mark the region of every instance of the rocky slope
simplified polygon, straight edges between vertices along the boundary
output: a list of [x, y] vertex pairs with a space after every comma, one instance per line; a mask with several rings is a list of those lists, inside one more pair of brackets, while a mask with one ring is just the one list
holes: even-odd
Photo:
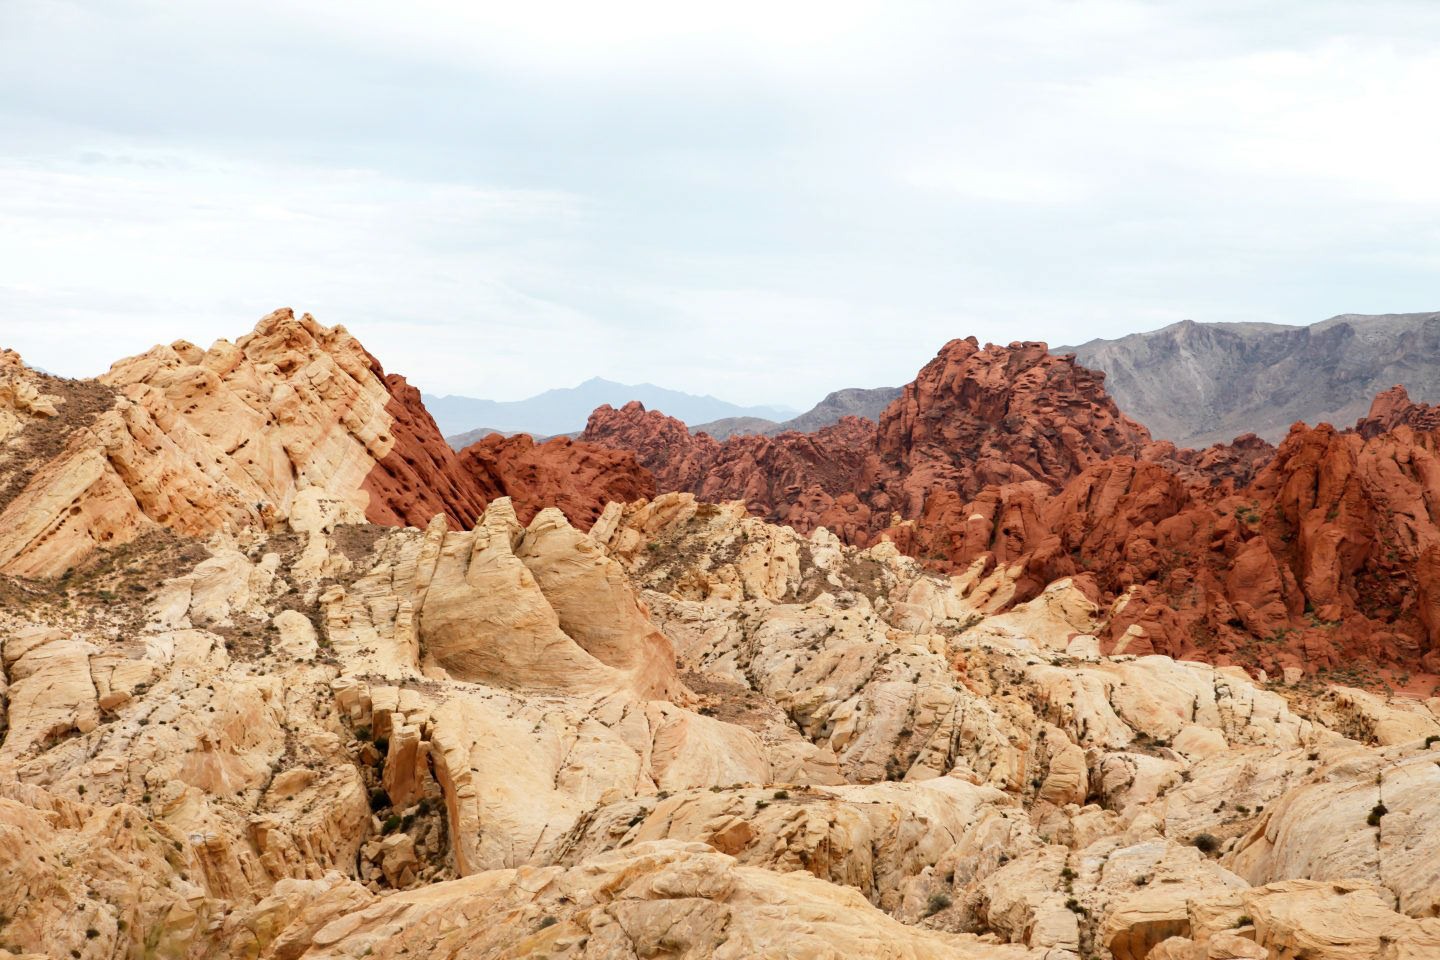
[[1081, 364], [1106, 373], [1109, 391], [1123, 409], [1146, 425], [1157, 436], [1185, 446], [1209, 445], [1250, 431], [1277, 443], [1295, 421], [1347, 425], [1362, 417], [1375, 394], [1399, 382], [1420, 399], [1440, 400], [1440, 367], [1433, 359], [1440, 351], [1440, 313], [1370, 316], [1346, 314], [1309, 326], [1181, 322], [1153, 332], [1059, 348], [1058, 353], [1075, 353]]
[[1434, 411], [1393, 390], [1381, 395], [1355, 432], [1298, 426], [1277, 450], [1253, 436], [1197, 452], [1154, 441], [1104, 394], [1100, 377], [1034, 343], [981, 349], [969, 340], [949, 344], [886, 411], [877, 427], [855, 420], [816, 434], [714, 441], [639, 406], [595, 412], [585, 437], [635, 451], [662, 490], [685, 490], [709, 500], [743, 498], [755, 514], [808, 531], [822, 526], [857, 546], [887, 539], [936, 570], [977, 579], [1007, 568], [1006, 588], [986, 601], [989, 611], [1032, 599], [1057, 579], [1076, 576], [1097, 602], [1126, 604], [1103, 639], [1106, 649], [1164, 653], [1268, 670], [1347, 670], [1378, 665], [1433, 672], [1440, 668], [1440, 579], [1440, 484]]
[[[232, 343], [222, 340], [205, 350], [182, 340], [117, 363], [99, 381], [67, 381], [32, 371], [8, 350], [0, 367], [0, 572], [27, 575], [60, 574], [101, 546], [126, 544], [159, 525], [185, 535], [267, 528], [286, 520], [313, 516], [330, 501], [338, 501], [348, 522], [424, 525], [439, 512], [456, 528], [469, 528], [491, 498], [510, 488], [517, 473], [565, 476], [610, 471], [628, 478], [601, 494], [576, 483], [566, 504], [576, 518], [595, 515], [614, 491], [639, 496], [648, 490], [643, 472], [627, 457], [574, 445], [545, 445], [539, 453], [520, 443], [464, 458], [448, 447], [412, 386], [384, 369], [343, 327], [328, 328], [284, 309], [261, 320], [252, 333]], [[539, 506], [521, 496], [523, 510]]]
[[662, 490], [684, 490], [706, 500], [745, 499], [755, 513], [806, 531], [823, 524], [858, 545], [871, 542], [897, 518], [914, 518], [936, 497], [962, 502], [990, 483], [1030, 481], [1053, 490], [1087, 466], [1117, 454], [1139, 454], [1150, 440], [1143, 428], [1124, 417], [1103, 392], [1102, 378], [1066, 359], [1050, 356], [1043, 344], [1021, 343], [983, 348], [973, 339], [951, 341], [882, 414], [877, 424], [850, 416], [815, 433], [733, 437], [722, 443], [704, 434], [691, 434], [682, 423], [634, 402], [619, 410], [603, 406], [593, 413], [582, 440], [635, 452]]
[[960, 508], [987, 486], [1019, 483], [1054, 492], [1085, 468], [1119, 455], [1151, 458], [1200, 486], [1248, 482], [1274, 448], [1252, 436], [1202, 451], [1177, 449], [1172, 443], [1153, 442], [1144, 428], [1124, 416], [1103, 390], [1103, 378], [1035, 342], [982, 347], [971, 338], [949, 342], [881, 414], [878, 424], [852, 417], [810, 434], [790, 432], [770, 437], [734, 437], [722, 442], [637, 403], [596, 409], [582, 437], [586, 442], [635, 452], [641, 464], [654, 473], [659, 490], [691, 491], [704, 500], [745, 499], [754, 514], [807, 531], [823, 525], [850, 543], [865, 545], [906, 530], [906, 544], [916, 543], [908, 522], [927, 517], [949, 530], [964, 523]]
[[[817, 433], [716, 441], [639, 407], [596, 414], [631, 437], [659, 478], [749, 497], [716, 504], [652, 487], [632, 454], [570, 441], [496, 437], [453, 455], [412, 393], [343, 332], [281, 312], [233, 345], [159, 347], [95, 382], [55, 381], [0, 353], [0, 536], [49, 516], [0, 581], [0, 957], [309, 960], [324, 958], [884, 958], [888, 960], [1419, 960], [1440, 955], [1440, 697], [1388, 695], [1354, 664], [1390, 651], [1430, 664], [1440, 620], [1437, 439], [1422, 408], [1388, 393], [1356, 432], [1298, 426], [1273, 453], [1259, 440], [1198, 452], [1154, 442], [1103, 395], [1100, 377], [1033, 344], [950, 343], [876, 423], [852, 418]], [[787, 527], [751, 515], [760, 502], [790, 514]]]
[[202, 546], [147, 540], [103, 550], [65, 579], [8, 582], [1, 611], [0, 951], [60, 958], [643, 957], [828, 957], [1002, 960], [1431, 957], [1440, 946], [1435, 909], [1440, 701], [1401, 701], [1317, 683], [1261, 686], [1237, 669], [1097, 651], [1116, 609], [1095, 604], [1067, 580], [1001, 615], [982, 609], [1009, 573], [997, 568], [986, 587], [930, 574], [885, 543], [864, 551], [748, 517], [742, 504], [710, 505], [676, 494], [606, 509], [587, 535], [549, 509], [522, 527], [509, 500], [492, 501], [473, 530], [452, 530], [440, 515], [422, 531], [346, 523], [337, 499], [306, 529], [220, 531]]

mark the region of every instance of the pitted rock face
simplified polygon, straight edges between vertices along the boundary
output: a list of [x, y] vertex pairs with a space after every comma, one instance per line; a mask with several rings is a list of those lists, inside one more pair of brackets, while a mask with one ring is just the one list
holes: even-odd
[[[1246, 943], [1286, 956], [1315, 953], [1336, 937], [1399, 957], [1433, 954], [1437, 790], [1437, 715], [1424, 703], [1343, 688], [1265, 687], [1237, 669], [1155, 656], [1104, 656], [1096, 639], [1117, 614], [1082, 577], [1055, 581], [1029, 602], [1014, 602], [1010, 563], [981, 576], [938, 577], [885, 542], [863, 550], [749, 517], [744, 507], [672, 494], [608, 507], [586, 534], [547, 508], [522, 528], [509, 501], [493, 501], [474, 530], [454, 531], [439, 515], [423, 530], [332, 524], [334, 504], [309, 499], [292, 529], [183, 556], [150, 542], [48, 584], [0, 579], [0, 866], [0, 945], [18, 955], [145, 955], [178, 960], [560, 956], [853, 957], [857, 960], [1074, 960], [1085, 957], [1260, 958]], [[1154, 464], [1118, 462], [1072, 502], [1100, 518], [1072, 532], [1106, 544], [1105, 519], [1176, 506], [1143, 495]], [[1244, 561], [1236, 576], [1258, 591], [1266, 568]], [[987, 614], [981, 601], [1010, 589], [1010, 610]]]

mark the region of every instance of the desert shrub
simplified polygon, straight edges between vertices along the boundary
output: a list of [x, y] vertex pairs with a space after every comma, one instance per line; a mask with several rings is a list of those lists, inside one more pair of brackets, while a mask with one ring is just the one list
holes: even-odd
[[926, 916], [931, 916], [945, 909], [949, 908], [952, 904], [952, 900], [950, 896], [942, 892], [936, 892], [931, 895], [927, 903]]
[[1220, 840], [1212, 834], [1206, 833], [1202, 833], [1191, 839], [1191, 844], [1202, 852], [1208, 855], [1212, 854], [1218, 850], [1220, 846]]

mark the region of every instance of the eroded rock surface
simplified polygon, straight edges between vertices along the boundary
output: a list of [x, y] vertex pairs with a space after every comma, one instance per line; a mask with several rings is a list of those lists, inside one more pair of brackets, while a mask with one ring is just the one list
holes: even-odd
[[[468, 458], [440, 451], [409, 390], [337, 331], [279, 314], [238, 345], [170, 346], [118, 366], [101, 385], [49, 379], [0, 354], [1, 517], [27, 502], [52, 519], [10, 559], [27, 577], [0, 576], [0, 952], [17, 956], [288, 960], [329, 957], [818, 957], [1037, 960], [1420, 960], [1439, 950], [1440, 700], [1386, 694], [1343, 671], [1348, 657], [1400, 649], [1423, 662], [1431, 651], [1434, 436], [1404, 422], [1373, 435], [1298, 427], [1265, 465], [1255, 443], [1192, 457], [1155, 444], [1095, 396], [1100, 380], [1041, 350], [953, 344], [879, 424], [841, 422], [830, 441], [749, 437], [744, 471], [707, 473], [676, 440], [674, 465], [726, 487], [762, 461], [782, 480], [713, 504], [684, 491], [637, 499], [635, 458], [571, 444], [496, 443]], [[889, 501], [830, 494], [855, 468]], [[801, 511], [779, 526], [753, 515], [756, 496]], [[274, 416], [247, 445], [227, 424]]]
[[1252, 434], [1200, 451], [1158, 441], [1119, 412], [1103, 390], [1103, 377], [1028, 342], [980, 348], [972, 339], [949, 343], [885, 411], [876, 426], [854, 419], [818, 433], [716, 440], [638, 405], [595, 411], [584, 437], [635, 452], [662, 490], [692, 492], [702, 500], [743, 499], [752, 513], [806, 532], [824, 527], [847, 543], [866, 546], [886, 539], [936, 571], [1002, 579], [984, 606], [990, 612], [1030, 600], [1058, 579], [1073, 578], [1099, 604], [1126, 603], [1101, 640], [1104, 649], [1239, 663], [1275, 674], [1386, 665], [1434, 674], [1440, 667], [1436, 573], [1440, 566], [1440, 469], [1436, 468], [1437, 424], [1429, 407], [1409, 403], [1402, 388], [1382, 394], [1355, 432], [1297, 425], [1277, 449]]
[[422, 526], [441, 513], [455, 529], [468, 529], [493, 498], [515, 496], [527, 518], [542, 506], [557, 506], [586, 527], [610, 499], [631, 499], [654, 492], [647, 475], [626, 455], [563, 441], [532, 448], [528, 443], [480, 444], [467, 455], [453, 452], [422, 405], [419, 392], [397, 374], [388, 374], [350, 333], [283, 309], [261, 319], [251, 334], [204, 349], [182, 340], [116, 363], [99, 381], [66, 381], [29, 371], [10, 350], [0, 360], [0, 569], [11, 575], [58, 575], [100, 547], [129, 543], [159, 525], [190, 537], [271, 529], [324, 499], [342, 507], [342, 521]]

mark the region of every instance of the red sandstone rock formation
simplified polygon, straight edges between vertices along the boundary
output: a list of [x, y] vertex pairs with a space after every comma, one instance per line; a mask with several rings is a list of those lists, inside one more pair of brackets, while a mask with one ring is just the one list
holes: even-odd
[[932, 507], [915, 520], [889, 532], [901, 548], [943, 569], [962, 569], [979, 560], [985, 572], [1005, 565], [1014, 583], [1013, 601], [1027, 600], [1059, 577], [1080, 576], [1106, 604], [1125, 598], [1105, 637], [1113, 648], [1251, 665], [1275, 671], [1286, 666], [1334, 669], [1358, 659], [1437, 667], [1440, 655], [1440, 434], [1402, 429], [1370, 439], [1322, 425], [1313, 429], [1298, 424], [1251, 485], [1215, 498], [1162, 465], [1121, 457], [1093, 466], [1053, 495], [1030, 485], [992, 486], [961, 507]]
[[1402, 385], [1396, 385], [1376, 396], [1366, 417], [1357, 421], [1354, 429], [1364, 437], [1371, 438], [1405, 425], [1421, 430], [1440, 430], [1440, 406], [1414, 402], [1410, 400], [1408, 393]]
[[595, 411], [583, 438], [634, 450], [663, 490], [688, 490], [707, 500], [744, 498], [753, 512], [807, 531], [822, 524], [853, 544], [869, 544], [884, 536], [939, 571], [1004, 572], [1006, 603], [1028, 600], [1058, 578], [1071, 576], [1098, 600], [1117, 607], [1104, 640], [1113, 648], [1265, 667], [1337, 668], [1357, 658], [1440, 667], [1440, 415], [1396, 389], [1381, 395], [1354, 433], [1298, 424], [1278, 450], [1252, 434], [1197, 452], [1154, 441], [1103, 393], [1103, 378], [1031, 343], [981, 349], [973, 340], [951, 341], [882, 416], [878, 427], [854, 420], [820, 433], [716, 440], [638, 405]]
[[[860, 508], [852, 492], [863, 485], [875, 444], [875, 424], [861, 418], [847, 417], [812, 434], [792, 432], [772, 436], [753, 435], [732, 437], [721, 443], [703, 431], [692, 435], [681, 421], [632, 401], [618, 411], [606, 404], [592, 413], [581, 441], [634, 452], [640, 464], [653, 474], [659, 491], [690, 491], [703, 501], [745, 500], [753, 512], [808, 531], [821, 524], [839, 530], [847, 525], [833, 513], [837, 499], [849, 496], [849, 505]], [[863, 509], [864, 522], [849, 539], [861, 543], [869, 526], [869, 509]], [[818, 519], [825, 514], [831, 522]]]
[[[723, 445], [705, 432], [692, 433], [683, 422], [658, 411], [648, 411], [639, 401], [631, 401], [618, 410], [607, 404], [593, 411], [580, 440], [613, 449], [632, 451], [641, 465], [653, 474], [658, 487], [663, 491], [699, 491], [711, 471], [723, 456]], [[739, 493], [719, 498], [735, 499]]]
[[1150, 439], [1144, 428], [1123, 416], [1103, 392], [1103, 376], [1075, 365], [1073, 358], [1050, 356], [1042, 343], [981, 347], [971, 338], [949, 342], [884, 413], [878, 426], [852, 416], [813, 434], [733, 437], [721, 443], [703, 433], [692, 436], [681, 422], [633, 402], [618, 411], [606, 406], [593, 413], [582, 440], [635, 451], [641, 464], [654, 473], [660, 490], [685, 490], [704, 500], [745, 499], [754, 513], [807, 531], [823, 524], [855, 543], [867, 543], [897, 515], [908, 520], [956, 506], [989, 484], [1031, 481], [1053, 490], [1088, 466], [1119, 454], [1139, 455]]
[[1145, 428], [1123, 416], [1103, 389], [1104, 375], [1076, 365], [1073, 356], [1051, 356], [1044, 343], [1024, 342], [980, 348], [974, 338], [949, 342], [880, 417], [877, 457], [895, 479], [889, 485], [901, 515], [916, 516], [932, 490], [950, 490], [968, 498], [987, 485], [1035, 480], [1053, 489], [1091, 465], [1118, 455], [1138, 455], [1151, 438]]
[[365, 478], [364, 488], [370, 495], [365, 518], [372, 523], [397, 526], [423, 526], [438, 513], [445, 513], [453, 528], [470, 529], [482, 513], [489, 500], [479, 479], [461, 466], [461, 458], [452, 451], [422, 402], [420, 392], [398, 374], [384, 375], [377, 361], [373, 368], [382, 378], [391, 398], [384, 410], [392, 418], [395, 443], [388, 453], [377, 461]]
[[1249, 432], [1225, 444], [1215, 444], [1203, 449], [1179, 448], [1169, 441], [1156, 441], [1146, 446], [1141, 459], [1164, 464], [1192, 484], [1214, 488], [1218, 491], [1230, 492], [1251, 482], [1259, 471], [1275, 455], [1275, 447], [1259, 436]]
[[634, 454], [557, 437], [538, 445], [529, 435], [521, 434], [509, 437], [493, 434], [462, 450], [458, 456], [463, 471], [475, 480], [487, 501], [504, 496], [512, 497], [518, 518], [526, 525], [543, 507], [558, 506], [575, 527], [588, 531], [609, 501], [625, 503], [656, 496], [656, 483], [650, 472], [639, 465]]

